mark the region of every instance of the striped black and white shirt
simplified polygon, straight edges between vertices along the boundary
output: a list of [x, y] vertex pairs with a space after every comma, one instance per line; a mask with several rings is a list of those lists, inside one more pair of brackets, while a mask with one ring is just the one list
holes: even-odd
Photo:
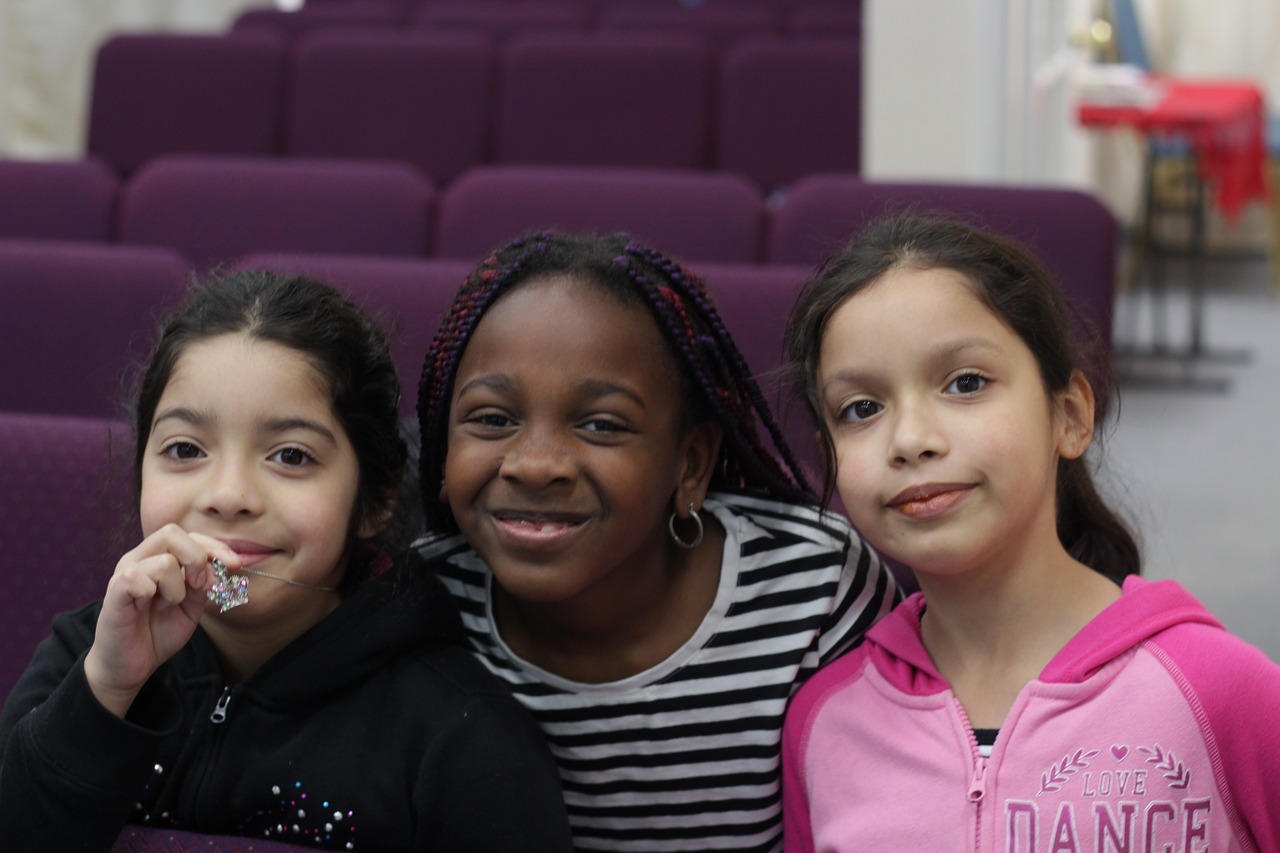
[[578, 851], [773, 851], [781, 849], [780, 735], [786, 703], [798, 686], [819, 666], [856, 644], [871, 624], [889, 611], [898, 598], [892, 576], [843, 520], [814, 508], [719, 492], [704, 502], [727, 533], [718, 591], [712, 606], [692, 638], [660, 665], [620, 681], [598, 684], [571, 682], [517, 657], [498, 636], [492, 620], [488, 569], [460, 535], [419, 542], [419, 549], [431, 560], [458, 605], [473, 653], [508, 685], [542, 725], [558, 764]]

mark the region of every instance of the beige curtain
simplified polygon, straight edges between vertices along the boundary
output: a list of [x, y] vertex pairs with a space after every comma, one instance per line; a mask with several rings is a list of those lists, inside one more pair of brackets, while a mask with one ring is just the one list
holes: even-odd
[[218, 31], [226, 27], [244, 7], [271, 5], [272, 0], [0, 0], [0, 156], [51, 158], [82, 155], [87, 114], [87, 101], [94, 57], [99, 41], [115, 31], [130, 30]]

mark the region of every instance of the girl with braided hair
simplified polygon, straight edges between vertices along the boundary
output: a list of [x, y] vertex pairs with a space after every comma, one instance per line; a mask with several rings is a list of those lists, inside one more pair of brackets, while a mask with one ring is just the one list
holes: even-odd
[[557, 759], [577, 850], [774, 850], [781, 848], [779, 743], [783, 713], [791, 693], [818, 667], [853, 646], [898, 597], [891, 575], [844, 521], [822, 511], [700, 279], [657, 251], [627, 238], [543, 233], [524, 236], [492, 254], [465, 280], [427, 355], [419, 392], [420, 472], [428, 534], [418, 543], [460, 606], [471, 649], [535, 714]]

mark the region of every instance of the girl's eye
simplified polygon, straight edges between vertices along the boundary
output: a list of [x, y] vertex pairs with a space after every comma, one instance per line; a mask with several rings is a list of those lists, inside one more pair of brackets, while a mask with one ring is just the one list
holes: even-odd
[[315, 461], [313, 456], [303, 449], [296, 447], [286, 447], [277, 451], [273, 454], [269, 458], [282, 464], [289, 467], [299, 467]]
[[955, 378], [947, 387], [947, 392], [963, 395], [974, 394], [986, 387], [990, 380], [978, 373], [965, 373]]
[[184, 441], [176, 441], [165, 446], [161, 451], [161, 455], [174, 460], [183, 460], [196, 459], [203, 455], [199, 447], [193, 443]]
[[844, 408], [840, 414], [840, 419], [846, 421], [861, 421], [872, 417], [883, 410], [883, 406], [873, 400], [864, 399], [855, 401]]
[[494, 429], [501, 429], [510, 426], [512, 422], [510, 418], [503, 414], [494, 412], [489, 412], [476, 415], [466, 418], [464, 422], [487, 428]]
[[614, 421], [600, 418], [596, 418], [583, 423], [582, 428], [587, 431], [601, 433], [614, 433], [623, 431], [626, 428]]

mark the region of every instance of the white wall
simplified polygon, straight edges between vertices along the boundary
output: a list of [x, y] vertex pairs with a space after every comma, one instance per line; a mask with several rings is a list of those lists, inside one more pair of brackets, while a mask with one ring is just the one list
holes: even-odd
[[[1137, 135], [1125, 130], [1106, 132], [1081, 129], [1075, 120], [1070, 77], [1073, 68], [1090, 61], [1093, 51], [1074, 42], [1104, 3], [1099, 0], [864, 0], [864, 173], [871, 178], [1065, 184], [1095, 190], [1124, 221], [1132, 221], [1138, 209], [1144, 147]], [[1280, 111], [1280, 2], [1273, 0], [1137, 0], [1148, 49], [1158, 70], [1186, 76], [1248, 78], [1262, 86], [1274, 111]], [[1270, 209], [1255, 204], [1237, 226], [1211, 221], [1211, 241], [1234, 248], [1266, 249]]]
[[267, 5], [269, 0], [0, 0], [0, 156], [41, 157], [79, 156], [83, 151], [93, 57], [102, 38], [117, 30], [167, 29], [172, 30], [211, 31], [225, 28], [239, 11], [251, 5]]
[[1067, 83], [1071, 66], [1087, 60], [1087, 51], [1069, 43], [1068, 32], [1088, 20], [1088, 0], [866, 0], [864, 27], [864, 172], [872, 178], [1072, 183], [1085, 183], [1091, 164], [1071, 117]]

